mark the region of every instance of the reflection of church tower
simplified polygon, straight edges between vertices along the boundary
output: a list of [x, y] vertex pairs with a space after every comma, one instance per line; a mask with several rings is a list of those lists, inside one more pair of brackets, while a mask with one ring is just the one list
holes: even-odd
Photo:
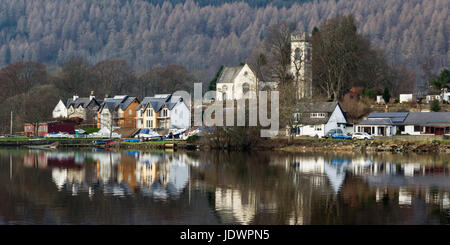
[[298, 90], [298, 99], [307, 98], [312, 98], [312, 67], [311, 63], [312, 47], [308, 37], [306, 33], [299, 35], [291, 35], [291, 65], [290, 70], [297, 84]]

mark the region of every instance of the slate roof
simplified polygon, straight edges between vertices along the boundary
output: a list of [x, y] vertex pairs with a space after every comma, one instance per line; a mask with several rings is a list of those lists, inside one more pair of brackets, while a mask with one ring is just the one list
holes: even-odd
[[224, 67], [223, 70], [220, 75], [218, 81], [217, 79], [217, 83], [233, 83], [234, 80], [244, 66], [238, 66], [234, 67]]
[[[73, 108], [79, 108], [77, 107], [81, 106], [84, 108], [85, 108], [93, 101], [99, 105], [101, 104], [97, 102], [99, 101], [94, 100], [96, 99], [95, 98], [91, 100], [90, 98], [86, 97], [84, 98], [78, 98], [75, 100], [71, 99], [67, 99], [65, 104], [67, 108], [71, 106], [75, 107]], [[64, 101], [63, 102], [64, 104]]]
[[178, 102], [183, 101], [181, 96], [171, 96], [169, 100], [165, 103], [166, 105], [169, 109], [170, 110], [174, 109], [173, 108]]
[[146, 107], [150, 105], [153, 109], [156, 112], [160, 111], [165, 105], [169, 110], [172, 110], [175, 105], [181, 101], [183, 101], [181, 96], [173, 96], [170, 94], [158, 94], [152, 97], [145, 97], [141, 103], [137, 108], [136, 110], [138, 110], [142, 108], [145, 110]]
[[136, 108], [136, 110], [139, 110], [146, 107], [149, 102], [151, 97], [144, 97], [144, 98], [141, 102]]
[[392, 122], [393, 124], [398, 125], [402, 125], [408, 115], [409, 112], [373, 112], [369, 114], [368, 119], [378, 119], [389, 118]]
[[[309, 125], [326, 124], [328, 121], [332, 113], [338, 105], [338, 102], [306, 102], [304, 103], [300, 103], [294, 111], [294, 112], [299, 113], [301, 113], [300, 118], [301, 119], [297, 122], [300, 124]], [[310, 117], [310, 113], [326, 113], [326, 116], [323, 118], [312, 118]]]
[[394, 124], [391, 119], [387, 118], [377, 119], [370, 118], [368, 119], [363, 121], [357, 124], [360, 125], [392, 125]]
[[156, 98], [152, 97], [151, 99], [150, 97], [150, 103], [155, 112], [158, 112], [163, 106], [166, 101], [166, 99], [162, 98]]
[[128, 97], [122, 101], [120, 105], [121, 109], [124, 110], [137, 98], [135, 97], [130, 97], [126, 96]]
[[109, 98], [105, 98], [103, 104], [102, 103], [102, 108], [107, 107], [109, 111], [114, 111], [119, 107], [121, 100], [117, 99]]
[[322, 113], [326, 112], [330, 113], [334, 111], [334, 110], [338, 104], [338, 102], [306, 102], [304, 103], [299, 103], [295, 111], [301, 113]]
[[435, 126], [446, 125], [450, 125], [450, 112], [410, 112], [408, 116], [404, 122], [405, 125], [422, 125]]
[[130, 97], [125, 95], [123, 96], [116, 96], [112, 98], [106, 98], [104, 99], [102, 105], [101, 103], [102, 108], [106, 106], [107, 107], [109, 111], [115, 111], [119, 107], [123, 110], [124, 110], [137, 98], [135, 97]]

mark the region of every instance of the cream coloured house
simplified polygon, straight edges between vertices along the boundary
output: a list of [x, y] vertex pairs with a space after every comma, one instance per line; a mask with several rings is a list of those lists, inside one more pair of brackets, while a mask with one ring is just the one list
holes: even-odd
[[137, 128], [166, 129], [185, 129], [190, 128], [190, 123], [191, 119], [190, 110], [181, 97], [168, 94], [158, 94], [152, 97], [145, 97], [139, 106], [136, 108], [137, 112]]

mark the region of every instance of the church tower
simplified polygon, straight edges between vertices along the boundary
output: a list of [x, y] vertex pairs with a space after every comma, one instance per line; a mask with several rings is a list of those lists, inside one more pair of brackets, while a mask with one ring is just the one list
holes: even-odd
[[291, 35], [291, 58], [290, 71], [292, 74], [297, 85], [298, 93], [298, 99], [307, 98], [312, 98], [312, 67], [311, 63], [312, 53], [312, 46], [306, 33], [298, 35]]

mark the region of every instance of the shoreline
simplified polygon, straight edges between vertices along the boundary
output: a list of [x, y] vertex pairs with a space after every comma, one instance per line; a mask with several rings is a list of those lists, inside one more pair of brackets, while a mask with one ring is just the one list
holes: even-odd
[[341, 140], [319, 139], [295, 139], [293, 142], [274, 148], [281, 151], [290, 152], [349, 152], [367, 153], [374, 152], [387, 152], [398, 153], [419, 152], [450, 153], [450, 140], [399, 140], [389, 139], [377, 140], [379, 139], [371, 140]]
[[[287, 138], [274, 138], [265, 140], [259, 145], [251, 149], [255, 151], [270, 151], [293, 152], [337, 152], [346, 153], [383, 152], [403, 153], [412, 152], [425, 152], [450, 153], [450, 140], [402, 140], [386, 139], [364, 140], [342, 140], [328, 139], [306, 138], [297, 138], [289, 142]], [[92, 145], [93, 140], [81, 139], [54, 139], [50, 140], [0, 140], [0, 147], [23, 147], [44, 145], [59, 142], [58, 148], [86, 148], [90, 147], [101, 148], [112, 148], [142, 150], [153, 149], [162, 150], [166, 149], [179, 150], [223, 150], [236, 151], [236, 149], [226, 149], [228, 148], [215, 149], [200, 142], [195, 142], [189, 143], [185, 141], [166, 141], [128, 142], [120, 141], [109, 146], [101, 145]]]

